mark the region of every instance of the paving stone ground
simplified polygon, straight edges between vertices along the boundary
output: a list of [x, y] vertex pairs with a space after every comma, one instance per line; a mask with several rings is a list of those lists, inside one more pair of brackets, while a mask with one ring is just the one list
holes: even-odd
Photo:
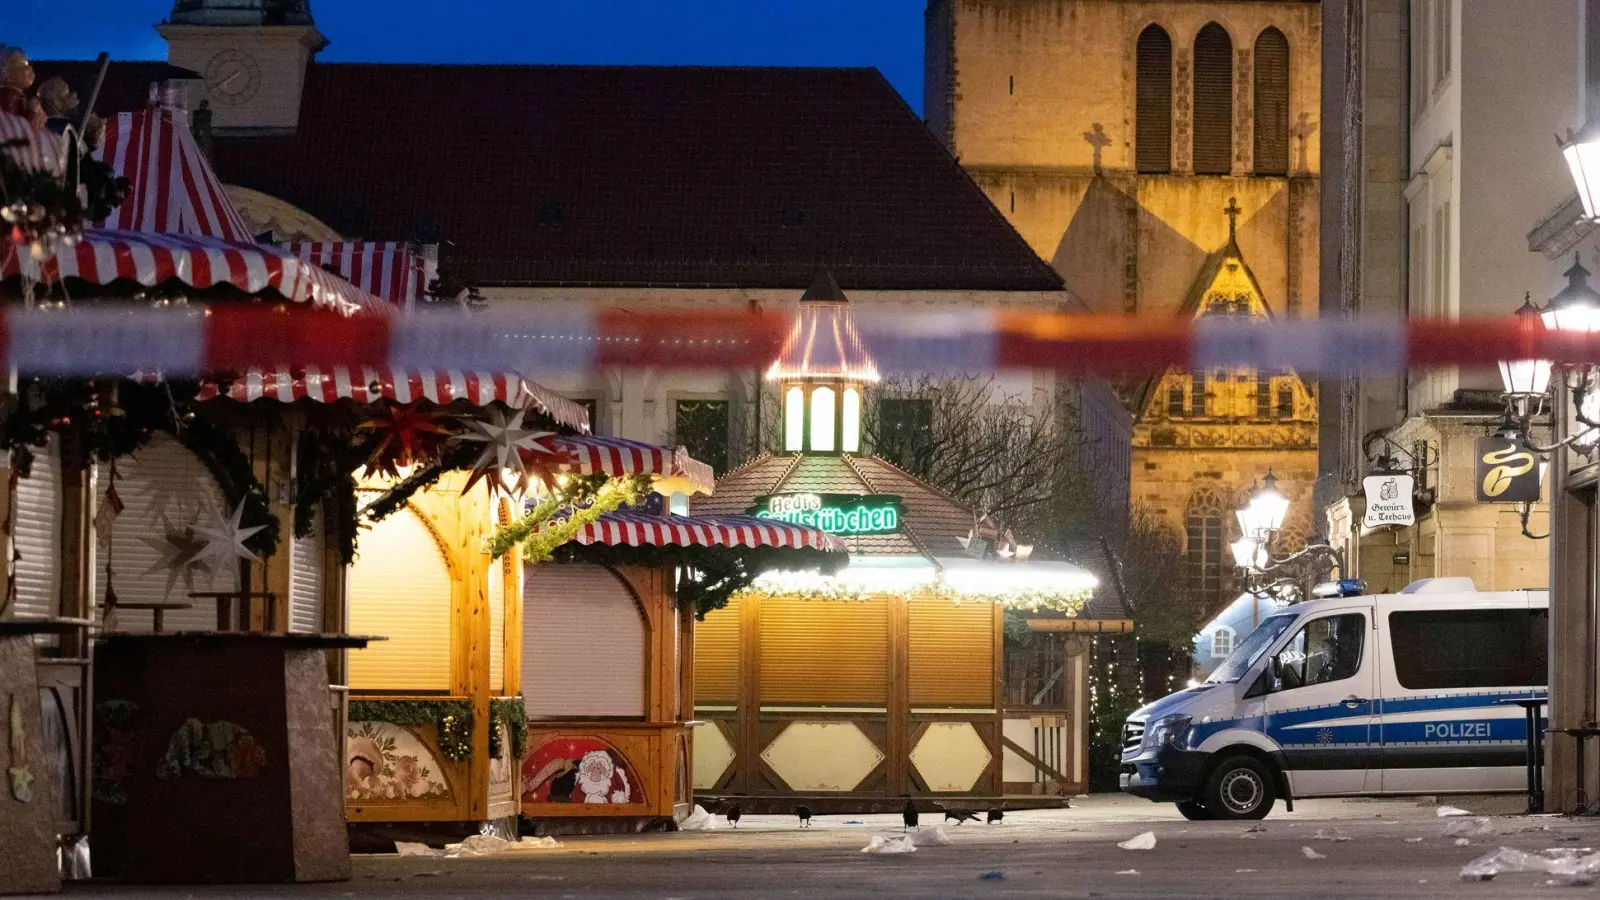
[[[1310, 801], [1265, 820], [1266, 832], [1246, 835], [1250, 823], [1188, 823], [1168, 807], [1122, 797], [1094, 797], [1065, 810], [1010, 812], [1002, 824], [948, 826], [951, 846], [927, 847], [903, 856], [870, 856], [859, 853], [874, 834], [900, 834], [898, 816], [822, 817], [804, 831], [789, 817], [746, 817], [737, 830], [635, 836], [567, 838], [560, 849], [510, 853], [489, 859], [445, 859], [366, 856], [355, 859], [355, 879], [339, 885], [149, 888], [96, 883], [71, 885], [67, 897], [289, 897], [520, 898], [654, 900], [815, 897], [883, 900], [974, 897], [1131, 898], [1252, 897], [1542, 897], [1596, 894], [1600, 888], [1553, 887], [1542, 874], [1505, 875], [1489, 883], [1462, 884], [1458, 874], [1463, 864], [1502, 844], [1533, 852], [1548, 847], [1600, 847], [1600, 820], [1510, 816], [1492, 817], [1493, 835], [1470, 837], [1468, 846], [1457, 846], [1432, 807], [1409, 801]], [[1115, 844], [1147, 829], [1157, 834], [1157, 846], [1151, 851], [1122, 851]], [[1301, 848], [1309, 846], [1325, 858], [1308, 859]]]

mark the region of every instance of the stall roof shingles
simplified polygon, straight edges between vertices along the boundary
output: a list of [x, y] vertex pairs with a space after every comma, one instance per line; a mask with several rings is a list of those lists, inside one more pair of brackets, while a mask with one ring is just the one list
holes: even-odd
[[[212, 160], [225, 181], [265, 192], [305, 209], [348, 237], [445, 241], [444, 262], [483, 285], [722, 286], [803, 290], [824, 264], [845, 289], [1056, 291], [1063, 286], [881, 75], [874, 69], [318, 64], [307, 70], [299, 130], [290, 136], [217, 136]], [[149, 65], [116, 64], [108, 80], [119, 99], [146, 91]]]

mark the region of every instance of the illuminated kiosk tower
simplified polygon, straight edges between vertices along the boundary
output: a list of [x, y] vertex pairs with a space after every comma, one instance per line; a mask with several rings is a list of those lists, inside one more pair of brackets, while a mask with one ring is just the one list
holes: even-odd
[[[848, 300], [830, 276], [821, 272], [802, 298], [793, 328], [766, 378], [777, 386], [783, 419], [782, 454], [760, 456], [719, 480], [712, 496], [694, 500], [694, 513], [751, 514], [814, 525], [849, 542], [852, 562], [836, 576], [773, 572], [697, 625], [694, 650], [695, 718], [693, 765], [696, 794], [738, 800], [745, 811], [787, 811], [801, 799], [819, 813], [900, 809], [907, 797], [971, 802], [1004, 797], [1015, 805], [1056, 804], [1086, 784], [1087, 633], [1127, 629], [1125, 614], [1101, 615], [1094, 576], [1070, 563], [1049, 561], [991, 527], [972, 510], [863, 447], [862, 420], [880, 376], [856, 329]], [[1005, 646], [1007, 606], [1015, 622], [1032, 621], [1041, 631], [1025, 650]]]

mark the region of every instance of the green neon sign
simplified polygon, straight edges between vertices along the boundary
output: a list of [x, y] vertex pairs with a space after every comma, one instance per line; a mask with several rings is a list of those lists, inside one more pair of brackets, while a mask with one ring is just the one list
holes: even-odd
[[858, 495], [802, 492], [759, 496], [749, 513], [758, 517], [809, 526], [836, 535], [861, 535], [898, 533], [901, 529], [902, 498], [894, 495]]

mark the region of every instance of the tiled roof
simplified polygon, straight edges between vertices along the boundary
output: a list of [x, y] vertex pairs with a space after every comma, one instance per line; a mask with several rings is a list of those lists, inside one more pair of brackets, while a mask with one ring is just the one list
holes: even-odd
[[[445, 243], [443, 264], [485, 285], [724, 286], [804, 290], [819, 266], [827, 266], [844, 289], [1059, 291], [1062, 280], [1031, 249], [882, 76], [873, 69], [315, 64], [309, 67], [295, 135], [216, 137], [212, 158], [223, 179], [291, 202], [348, 237]], [[143, 103], [149, 64], [115, 64], [107, 78], [111, 96]]]

